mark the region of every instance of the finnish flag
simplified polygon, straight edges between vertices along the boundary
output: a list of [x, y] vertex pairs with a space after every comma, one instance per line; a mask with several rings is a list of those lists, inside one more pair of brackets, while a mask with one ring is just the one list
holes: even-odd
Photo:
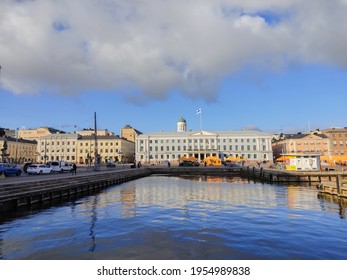
[[196, 114], [201, 114], [201, 108], [200, 108], [196, 110]]

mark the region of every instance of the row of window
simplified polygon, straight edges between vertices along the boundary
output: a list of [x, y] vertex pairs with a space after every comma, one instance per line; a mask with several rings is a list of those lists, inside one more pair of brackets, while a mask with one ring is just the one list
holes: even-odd
[[30, 145], [32, 146], [30, 146], [23, 144], [17, 145], [19, 144], [8, 144], [8, 149], [23, 149], [32, 150], [36, 150], [36, 146]]
[[[65, 143], [63, 140], [60, 144], [60, 141], [54, 142], [46, 142], [42, 141], [41, 144], [43, 146], [54, 145], [52, 146], [57, 145], [57, 146], [61, 145], [64, 146], [65, 144]], [[70, 146], [68, 145], [73, 145], [73, 146], [75, 145], [75, 141], [69, 142], [71, 141], [67, 141], [67, 145]]]
[[[157, 155], [152, 155], [150, 156], [150, 160], [176, 160], [182, 157], [182, 156], [186, 156], [187, 157], [189, 155], [185, 155], [177, 154], [179, 155], [171, 154], [161, 154], [159, 155], [155, 154]], [[266, 159], [268, 155], [264, 154], [263, 156], [255, 154], [240, 154], [242, 155], [236, 154], [232, 154], [229, 156], [236, 157], [240, 156], [246, 159], [252, 159], [257, 160]], [[144, 155], [140, 155], [140, 160], [146, 160], [145, 156]], [[227, 155], [224, 156], [227, 157]], [[208, 156], [207, 154], [206, 156]]]
[[[150, 139], [149, 141], [152, 145], [153, 143], [157, 144], [160, 143], [162, 144], [167, 143], [165, 144], [172, 143], [207, 143], [205, 144], [211, 143], [215, 143], [217, 139], [217, 143], [228, 143], [226, 142], [233, 143], [231, 142], [238, 143], [256, 143], [256, 139], [237, 139], [231, 138], [225, 139], [227, 138], [219, 139], [211, 138], [209, 139], [162, 139], [160, 140], [156, 139], [154, 140]], [[139, 139], [140, 144], [144, 144], [145, 140], [141, 139], [140, 141]], [[261, 139], [262, 142], [265, 142], [265, 139]]]
[[[60, 145], [64, 146], [65, 144], [65, 142], [63, 140], [62, 142], [58, 141], [56, 142], [51, 142], [49, 143], [41, 142], [42, 147], [43, 146], [47, 145], [46, 146], [50, 145], [54, 146], [54, 145], [58, 146]], [[114, 142], [99, 142], [98, 145], [101, 146], [113, 146], [113, 144]], [[71, 141], [68, 141], [66, 142], [67, 146], [71, 146], [69, 145], [75, 146], [76, 144], [76, 142], [75, 141], [69, 142]], [[83, 142], [80, 142], [80, 146], [89, 146], [89, 142], [85, 142], [83, 145]], [[116, 147], [117, 146], [120, 144], [117, 142], [115, 142]], [[94, 141], [91, 145], [92, 146], [94, 145]]]
[[[71, 153], [69, 152], [75, 153], [76, 149], [75, 151], [75, 148], [69, 149], [70, 148], [66, 149], [66, 152], [65, 149], [61, 149], [55, 150], [46, 149], [46, 153], [65, 153], [63, 152]], [[44, 148], [42, 151], [41, 149], [41, 153], [44, 153], [45, 152]]]
[[[46, 149], [46, 154], [47, 153], [54, 153], [54, 152], [58, 153], [62, 153], [67, 152], [65, 153], [71, 153], [69, 152], [75, 153], [76, 150], [74, 148], [72, 149], [68, 149], [67, 148], [65, 152], [65, 149], [53, 150]], [[102, 152], [109, 153], [107, 152], [113, 153], [115, 151], [117, 154], [119, 151], [119, 149], [108, 149], [102, 150], [104, 149], [99, 149], [98, 152], [100, 153], [104, 153]], [[90, 153], [91, 151], [86, 149], [85, 152], [86, 153]], [[45, 150], [41, 150], [41, 153], [44, 153], [45, 151]], [[83, 153], [83, 151], [81, 148], [80, 153]]]
[[291, 145], [295, 145], [293, 144], [298, 145], [303, 145], [301, 144], [306, 145], [326, 145], [328, 144], [327, 142], [321, 143], [323, 142], [314, 142], [308, 143], [310, 142], [305, 142], [303, 143], [299, 142], [293, 143], [293, 142], [289, 144]]
[[[51, 161], [58, 161], [62, 160], [71, 161], [75, 161], [75, 156], [70, 156], [72, 157], [68, 156], [64, 157], [56, 156], [50, 156], [49, 158], [48, 156], [46, 160]], [[45, 160], [44, 156], [41, 156], [41, 160], [42, 162], [45, 161]]]
[[326, 149], [323, 150], [319, 149], [311, 149], [307, 148], [303, 150], [299, 149], [296, 150], [292, 149], [289, 151], [290, 153], [303, 152], [318, 152], [316, 153], [325, 152], [329, 151]]
[[[216, 146], [206, 147], [202, 146], [173, 146], [157, 146], [151, 147], [153, 146], [148, 147], [150, 152], [156, 151], [154, 152], [165, 152], [184, 151], [205, 150], [216, 150]], [[253, 148], [251, 145], [239, 145], [231, 146], [233, 145], [226, 146], [228, 145], [222, 145], [223, 151], [233, 151], [231, 150], [240, 151], [251, 151], [251, 146], [253, 151], [257, 150], [257, 146], [253, 144]], [[266, 145], [262, 145], [262, 151], [266, 151]], [[142, 145], [139, 150], [140, 152], [144, 152], [144, 148]], [[218, 150], [221, 150], [221, 146], [218, 146]]]
[[[116, 150], [112, 149], [104, 149], [106, 150], [102, 149], [98, 149], [98, 152], [101, 153], [110, 153], [108, 152], [113, 153], [113, 152], [118, 153], [119, 151], [119, 149], [114, 149]], [[95, 151], [91, 151], [86, 149], [85, 150], [84, 152], [87, 154], [91, 152], [92, 153]], [[83, 150], [80, 150], [80, 154], [82, 154], [83, 152]]]
[[[98, 142], [98, 145], [101, 146], [113, 146], [113, 144], [114, 142]], [[84, 146], [88, 146], [89, 144], [90, 143], [86, 142], [85, 141]], [[81, 148], [83, 146], [83, 142], [81, 142], [80, 144]], [[120, 144], [117, 142], [115, 142], [116, 147], [117, 146]], [[94, 146], [94, 142], [90, 144], [90, 146]]]
[[[342, 140], [340, 140], [339, 143], [340, 146], [343, 146], [344, 144]], [[337, 145], [337, 141], [333, 141], [333, 145]], [[347, 144], [347, 139], [345, 142], [346, 146]]]

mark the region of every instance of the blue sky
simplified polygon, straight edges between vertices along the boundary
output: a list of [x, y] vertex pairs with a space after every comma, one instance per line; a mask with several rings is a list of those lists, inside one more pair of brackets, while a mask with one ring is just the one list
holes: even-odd
[[[94, 1], [61, 1], [38, 2], [29, 1], [0, 3], [0, 64], [2, 68], [0, 76], [0, 127], [11, 128], [48, 126], [68, 131], [93, 127], [93, 113], [97, 112], [98, 128], [118, 133], [126, 123], [143, 132], [176, 130], [176, 121], [182, 116], [187, 120], [188, 129], [200, 130], [200, 116], [195, 113], [198, 108], [202, 108], [202, 127], [206, 130], [233, 130], [257, 128], [270, 133], [306, 131], [310, 128], [347, 127], [347, 60], [345, 54], [347, 43], [342, 34], [347, 34], [347, 21], [344, 15], [347, 10], [347, 1], [333, 1], [335, 5], [324, 5], [324, 1], [319, 5], [314, 1], [284, 1], [280, 3], [270, 0], [253, 2], [245, 4], [241, 1], [209, 1], [173, 1], [164, 9], [162, 0], [145, 6], [119, 1], [99, 1], [97, 8]], [[78, 7], [79, 15], [73, 12]]]

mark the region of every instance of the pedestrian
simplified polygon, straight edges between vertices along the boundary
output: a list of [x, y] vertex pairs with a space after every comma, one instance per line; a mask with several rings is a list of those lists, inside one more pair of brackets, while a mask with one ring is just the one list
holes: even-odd
[[77, 167], [75, 163], [73, 163], [72, 171], [73, 172], [71, 173], [76, 175], [77, 173]]

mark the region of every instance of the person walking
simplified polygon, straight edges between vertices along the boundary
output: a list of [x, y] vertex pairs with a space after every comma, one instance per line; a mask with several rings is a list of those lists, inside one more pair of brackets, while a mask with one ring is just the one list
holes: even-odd
[[75, 174], [76, 176], [77, 172], [77, 167], [75, 163], [73, 163], [72, 171], [72, 175]]

